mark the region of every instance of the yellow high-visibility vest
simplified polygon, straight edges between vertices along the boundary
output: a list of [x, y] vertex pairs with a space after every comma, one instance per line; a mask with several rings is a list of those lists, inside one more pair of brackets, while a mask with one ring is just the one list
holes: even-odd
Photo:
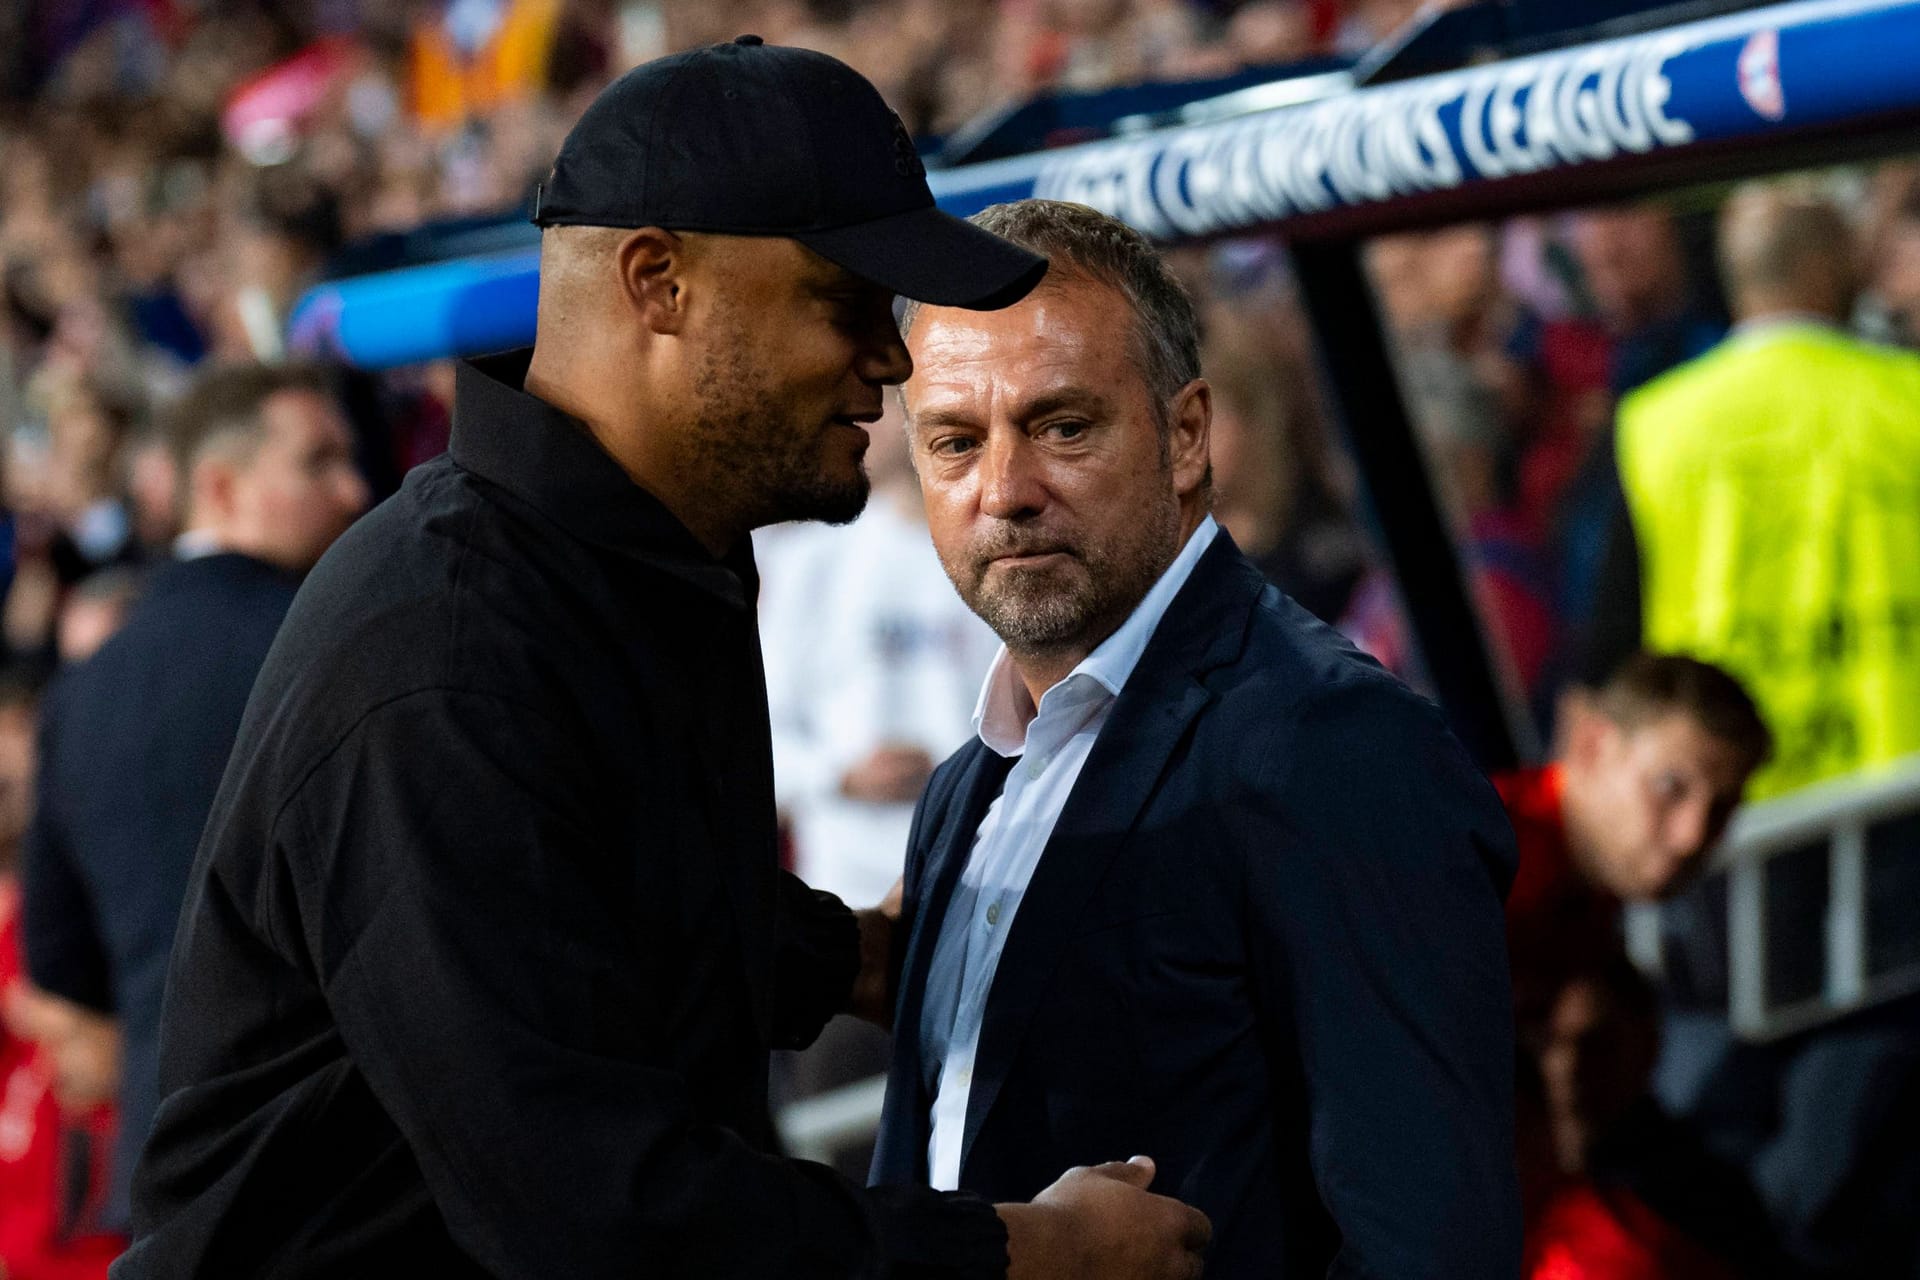
[[1864, 342], [1813, 322], [1781, 322], [1738, 333], [1712, 351], [1635, 391], [1621, 405], [1616, 448], [1641, 560], [1645, 647], [1687, 654], [1721, 665], [1745, 682], [1777, 737], [1775, 761], [1754, 779], [1748, 796], [1758, 799], [1920, 750], [1920, 356]]

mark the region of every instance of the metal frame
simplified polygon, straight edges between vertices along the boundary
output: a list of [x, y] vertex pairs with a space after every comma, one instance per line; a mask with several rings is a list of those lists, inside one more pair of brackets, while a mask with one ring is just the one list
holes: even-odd
[[[1870, 967], [1872, 915], [1868, 893], [1869, 831], [1887, 820], [1920, 815], [1920, 755], [1892, 766], [1816, 785], [1742, 811], [1707, 871], [1727, 880], [1728, 1019], [1736, 1034], [1751, 1041], [1773, 1040], [1818, 1026], [1850, 1013], [1920, 990], [1920, 960], [1875, 974]], [[1827, 847], [1828, 900], [1823, 922], [1823, 988], [1816, 998], [1774, 1005], [1768, 993], [1767, 869], [1774, 860], [1820, 845]], [[1627, 941], [1630, 954], [1643, 970], [1657, 974], [1663, 966], [1662, 907], [1640, 904], [1627, 909]]]

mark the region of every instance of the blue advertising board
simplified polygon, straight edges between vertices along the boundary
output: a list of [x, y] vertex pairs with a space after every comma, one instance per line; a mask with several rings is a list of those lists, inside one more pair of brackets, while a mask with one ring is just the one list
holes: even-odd
[[[1168, 243], [1264, 228], [1285, 232], [1335, 215], [1371, 213], [1389, 220], [1397, 209], [1443, 193], [1480, 197], [1493, 208], [1503, 188], [1710, 146], [1752, 142], [1920, 111], [1920, 0], [1798, 0], [1652, 32], [1355, 91], [1303, 104], [933, 173], [929, 178], [940, 206], [963, 217], [996, 202], [1037, 196], [1089, 203]], [[303, 298], [290, 326], [293, 346], [374, 368], [524, 344], [532, 340], [537, 254], [530, 249], [331, 282]]]

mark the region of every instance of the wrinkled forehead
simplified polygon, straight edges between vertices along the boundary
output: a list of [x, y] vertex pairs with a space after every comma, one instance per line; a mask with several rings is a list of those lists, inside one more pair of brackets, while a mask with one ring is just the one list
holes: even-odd
[[989, 313], [931, 306], [917, 308], [906, 341], [916, 369], [902, 391], [910, 417], [982, 398], [1016, 402], [1074, 387], [1099, 390], [1116, 401], [1147, 393], [1127, 302], [1116, 290], [1094, 281], [1048, 282], [1016, 305]]

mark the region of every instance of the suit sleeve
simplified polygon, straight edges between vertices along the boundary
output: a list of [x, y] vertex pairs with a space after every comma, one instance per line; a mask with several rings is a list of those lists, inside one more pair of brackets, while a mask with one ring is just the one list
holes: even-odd
[[876, 1199], [822, 1166], [772, 1157], [695, 1116], [687, 1082], [668, 1066], [656, 1011], [670, 996], [658, 938], [636, 937], [606, 905], [622, 879], [632, 892], [631, 854], [601, 849], [588, 816], [598, 811], [597, 772], [569, 733], [491, 696], [434, 689], [386, 704], [366, 718], [311, 776], [284, 810], [274, 836], [299, 898], [300, 941], [354, 1061], [407, 1142], [451, 1236], [489, 1272], [504, 1279], [627, 1277], [1001, 1277], [1006, 1264], [1004, 1230], [989, 1204], [925, 1191]]
[[1375, 684], [1332, 694], [1308, 711], [1290, 750], [1266, 753], [1284, 777], [1255, 804], [1266, 810], [1247, 859], [1257, 993], [1279, 1043], [1297, 1045], [1307, 1101], [1311, 1174], [1341, 1239], [1330, 1277], [1378, 1280], [1493, 1280], [1517, 1275], [1521, 1245], [1512, 1115], [1513, 1030], [1502, 904], [1516, 861], [1510, 830], [1492, 793], [1430, 707], [1399, 688]]
[[24, 841], [22, 943], [27, 971], [34, 984], [49, 993], [101, 1013], [113, 1013], [115, 1006], [109, 963], [97, 925], [91, 896], [61, 825], [56, 742], [59, 718], [57, 697], [49, 696], [38, 743], [40, 766], [32, 818]]

